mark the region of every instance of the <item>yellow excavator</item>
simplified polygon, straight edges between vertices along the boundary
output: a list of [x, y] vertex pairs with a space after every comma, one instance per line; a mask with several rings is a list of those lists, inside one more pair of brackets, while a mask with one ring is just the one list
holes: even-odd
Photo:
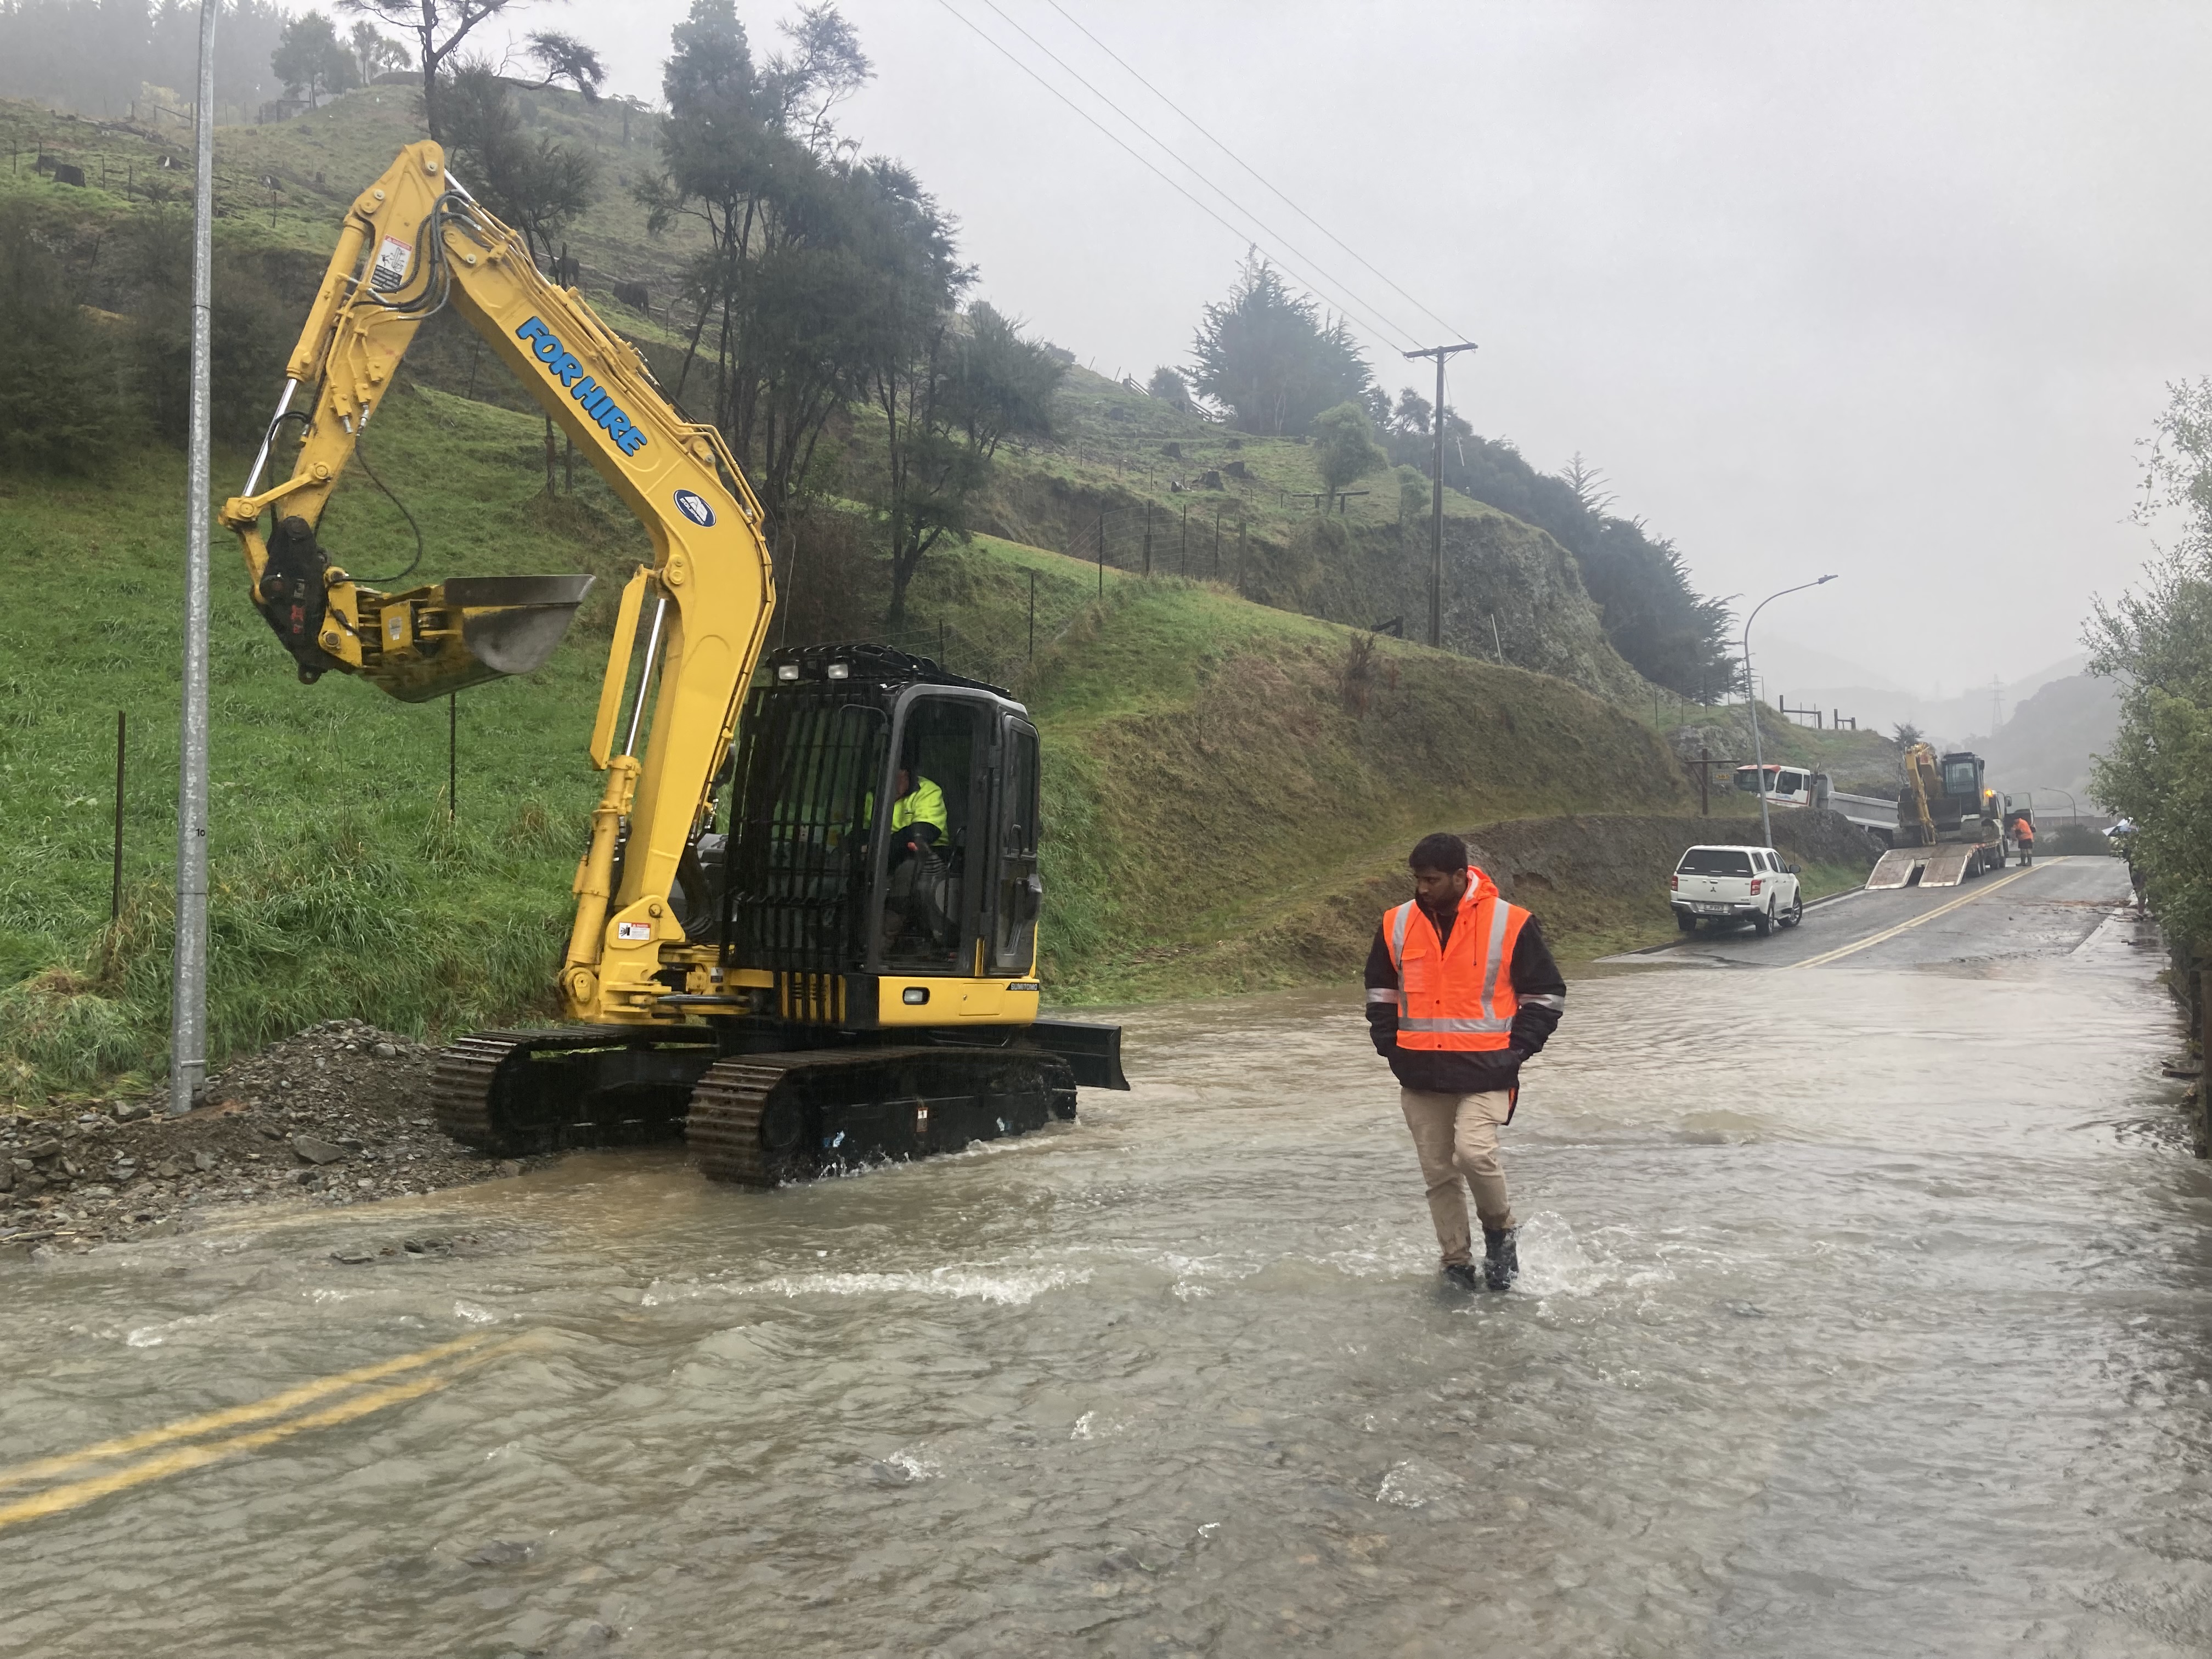
[[1899, 792], [1893, 847], [1878, 860], [1864, 884], [1870, 889], [1948, 886], [2004, 866], [2003, 811], [2010, 799], [1985, 786], [1984, 759], [1969, 750], [1938, 754], [1930, 744], [1914, 742], [1903, 755], [1904, 781]]
[[[759, 504], [717, 429], [685, 421], [657, 387], [641, 355], [537, 269], [526, 243], [451, 177], [437, 144], [413, 144], [351, 205], [245, 489], [220, 511], [246, 556], [252, 599], [308, 684], [335, 670], [414, 702], [536, 668], [555, 650], [593, 580], [583, 575], [474, 576], [386, 592], [353, 580], [319, 543], [317, 523], [420, 325], [447, 305], [472, 325], [643, 523], [655, 552], [623, 587], [588, 753], [606, 779], [574, 880], [575, 912], [556, 984], [564, 1024], [463, 1036], [437, 1057], [434, 1103], [440, 1124], [461, 1140], [497, 1155], [684, 1137], [710, 1177], [763, 1187], [875, 1160], [939, 1152], [1074, 1116], [1077, 1085], [1123, 1089], [1119, 1028], [1040, 1018], [1037, 731], [1008, 693], [879, 644], [821, 644], [763, 652], [775, 595]], [[273, 452], [295, 447], [289, 477], [262, 488]]]

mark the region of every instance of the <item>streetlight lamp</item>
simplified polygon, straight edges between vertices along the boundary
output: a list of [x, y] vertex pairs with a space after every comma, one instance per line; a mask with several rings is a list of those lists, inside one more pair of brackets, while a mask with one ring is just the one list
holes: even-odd
[[2044, 786], [2049, 793], [2066, 794], [2069, 804], [2069, 825], [2078, 820], [2078, 810], [2073, 793], [2054, 787]]
[[1759, 721], [1759, 708], [1754, 694], [1751, 653], [1748, 644], [1751, 626], [1759, 611], [1777, 599], [1837, 580], [1834, 574], [1823, 575], [1814, 581], [1779, 591], [1759, 603], [1746, 619], [1742, 638], [1747, 715], [1750, 719], [1754, 745], [1754, 782], [1759, 801], [1763, 845], [1771, 848], [1771, 824], [1763, 763], [1763, 751]]

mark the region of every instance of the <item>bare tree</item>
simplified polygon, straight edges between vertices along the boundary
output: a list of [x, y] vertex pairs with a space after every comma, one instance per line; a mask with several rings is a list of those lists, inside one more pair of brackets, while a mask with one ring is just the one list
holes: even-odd
[[339, 9], [348, 14], [378, 20], [414, 40], [422, 76], [425, 124], [431, 137], [442, 144], [447, 141], [441, 102], [441, 77], [454, 55], [476, 27], [528, 0], [338, 0]]

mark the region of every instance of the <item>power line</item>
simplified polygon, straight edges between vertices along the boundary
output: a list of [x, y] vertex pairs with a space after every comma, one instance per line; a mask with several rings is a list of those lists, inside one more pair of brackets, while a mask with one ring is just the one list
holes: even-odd
[[[1248, 230], [1238, 228], [1142, 154], [954, 7], [949, 0], [937, 0], [940, 6], [973, 33], [1212, 220], [1248, 244], [1255, 241]], [[1395, 331], [1379, 325], [1352, 307], [1345, 308], [1370, 331], [1396, 346], [1390, 337]], [[1309, 289], [1321, 289], [1297, 268], [1278, 255], [1277, 263]]]
[[1047, 3], [1095, 46], [1175, 113], [1282, 202], [1418, 310], [1450, 334], [1462, 335], [1465, 332], [1450, 325], [1335, 234], [1253, 167], [1091, 31], [1055, 0], [1047, 0]]
[[1414, 332], [1382, 312], [1382, 308], [1298, 248], [1231, 193], [1218, 185], [1170, 143], [1126, 110], [992, 0], [981, 0], [984, 4], [1091, 94], [1235, 210], [1321, 273], [1338, 291], [1340, 304], [1343, 295], [1351, 295], [1388, 323], [1398, 335], [1412, 337]]

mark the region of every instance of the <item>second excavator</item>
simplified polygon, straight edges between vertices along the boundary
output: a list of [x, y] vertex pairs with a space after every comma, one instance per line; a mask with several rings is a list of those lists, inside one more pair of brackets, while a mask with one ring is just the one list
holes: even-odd
[[[243, 492], [221, 510], [245, 553], [254, 601], [308, 684], [335, 671], [416, 702], [538, 666], [556, 647], [592, 579], [563, 575], [477, 576], [385, 592], [353, 580], [319, 542], [320, 515], [422, 321], [449, 305], [478, 331], [642, 522], [655, 552], [623, 588], [588, 754], [606, 778], [574, 879], [575, 910], [556, 981], [562, 1024], [462, 1036], [438, 1056], [434, 1099], [439, 1122], [461, 1140], [500, 1155], [684, 1136], [711, 1178], [765, 1186], [876, 1160], [939, 1152], [1074, 1116], [1078, 1085], [1123, 1089], [1119, 1028], [1039, 1018], [1039, 734], [1009, 693], [879, 644], [823, 644], [766, 652], [775, 576], [757, 500], [718, 430], [684, 420], [657, 387], [641, 354], [538, 270], [526, 243], [452, 179], [437, 144], [413, 144], [354, 203], [294, 353], [276, 414]], [[289, 477], [261, 487], [279, 442], [297, 444]]]

